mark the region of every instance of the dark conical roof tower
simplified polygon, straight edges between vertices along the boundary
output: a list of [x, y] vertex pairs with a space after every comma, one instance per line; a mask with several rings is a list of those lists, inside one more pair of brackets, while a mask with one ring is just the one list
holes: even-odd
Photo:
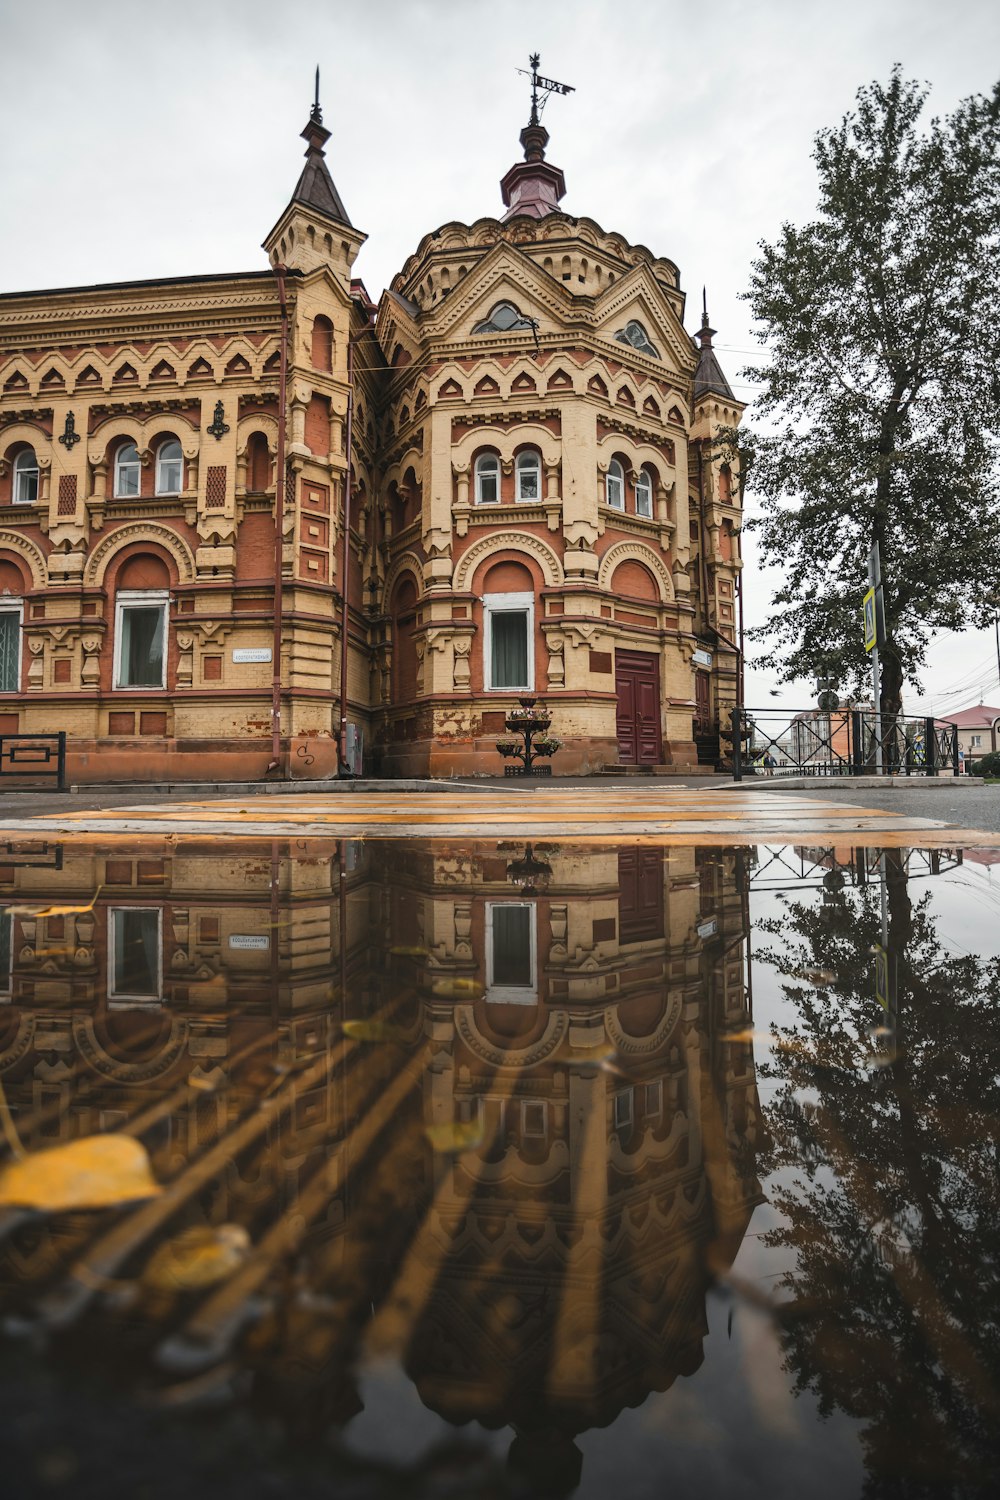
[[712, 346], [712, 340], [716, 332], [710, 325], [707, 310], [707, 293], [703, 287], [703, 308], [702, 325], [696, 337], [700, 346], [700, 353], [694, 381], [694, 395], [696, 400], [709, 393], [715, 393], [735, 401], [735, 396], [723, 371]]
[[319, 69], [317, 66], [315, 98], [307, 124], [300, 134], [307, 142], [306, 162], [290, 201], [300, 203], [348, 227], [352, 227], [348, 214], [326, 164], [324, 147], [331, 134], [322, 124], [322, 111], [319, 101]]

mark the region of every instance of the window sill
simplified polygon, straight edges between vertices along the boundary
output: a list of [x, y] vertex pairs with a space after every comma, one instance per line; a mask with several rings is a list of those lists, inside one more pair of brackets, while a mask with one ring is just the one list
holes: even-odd
[[94, 531], [102, 530], [106, 518], [129, 519], [146, 519], [158, 516], [175, 516], [182, 513], [186, 522], [192, 526], [197, 520], [198, 497], [194, 492], [185, 492], [171, 496], [131, 497], [120, 498], [95, 496], [88, 496], [85, 503]]
[[598, 509], [599, 518], [602, 524], [602, 531], [611, 526], [648, 538], [658, 537], [663, 550], [667, 550], [670, 538], [676, 528], [673, 521], [659, 521], [654, 518], [641, 517], [600, 503]]
[[49, 506], [47, 502], [35, 502], [12, 502], [0, 508], [0, 526], [11, 525], [39, 526], [46, 534], [49, 526]]
[[562, 503], [561, 496], [543, 500], [499, 503], [456, 504], [453, 509], [455, 529], [459, 536], [465, 536], [470, 526], [487, 526], [499, 523], [506, 524], [528, 521], [545, 522], [550, 531], [558, 531], [561, 525]]

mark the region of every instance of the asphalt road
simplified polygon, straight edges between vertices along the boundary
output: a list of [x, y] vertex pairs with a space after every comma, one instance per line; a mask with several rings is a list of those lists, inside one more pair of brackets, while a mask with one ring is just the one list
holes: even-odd
[[[932, 788], [914, 790], [889, 787], [884, 789], [839, 787], [826, 783], [817, 786], [815, 794], [828, 801], [862, 806], [909, 817], [931, 818], [962, 827], [1000, 834], [1000, 784], [952, 788], [944, 779]], [[776, 796], [802, 797], [803, 791], [784, 790], [779, 784], [756, 780], [754, 786]]]

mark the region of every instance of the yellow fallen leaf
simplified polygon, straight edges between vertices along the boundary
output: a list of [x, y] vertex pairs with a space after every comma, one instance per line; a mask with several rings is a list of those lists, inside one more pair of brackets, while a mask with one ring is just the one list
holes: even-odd
[[203, 1289], [226, 1279], [237, 1271], [247, 1258], [251, 1245], [247, 1231], [240, 1225], [228, 1223], [220, 1226], [193, 1226], [160, 1245], [145, 1267], [140, 1279], [142, 1285], [155, 1290], [168, 1291]]
[[54, 906], [42, 909], [24, 906], [13, 906], [6, 908], [9, 914], [23, 917], [42, 918], [66, 915], [82, 914], [92, 911], [103, 888], [103, 884], [95, 892], [90, 902], [85, 905], [76, 905]]
[[444, 1154], [476, 1149], [483, 1144], [485, 1133], [483, 1123], [477, 1119], [466, 1123], [458, 1122], [441, 1124], [427, 1127], [425, 1133], [434, 1151]]
[[86, 1137], [24, 1156], [21, 1160], [8, 1163], [0, 1172], [0, 1205], [16, 1205], [52, 1212], [74, 1209], [106, 1207], [157, 1195], [162, 1191], [152, 1175], [147, 1152], [139, 1141], [123, 1134], [106, 1134]]
[[421, 958], [429, 956], [429, 950], [423, 947], [417, 946], [408, 946], [398, 945], [390, 948], [390, 955], [395, 956]]
[[449, 996], [471, 994], [478, 994], [482, 992], [482, 985], [475, 980], [464, 978], [456, 978], [449, 981], [439, 981], [434, 984], [433, 989], [434, 995]]
[[378, 1020], [349, 1020], [342, 1023], [342, 1033], [352, 1040], [375, 1043], [386, 1042], [400, 1044], [405, 1043], [408, 1039], [407, 1033], [401, 1028]]

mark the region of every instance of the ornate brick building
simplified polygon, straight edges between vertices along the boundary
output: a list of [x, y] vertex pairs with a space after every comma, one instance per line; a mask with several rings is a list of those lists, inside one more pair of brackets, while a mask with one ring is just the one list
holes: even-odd
[[566, 774], [626, 763], [682, 769], [716, 757], [719, 709], [736, 698], [739, 498], [713, 449], [713, 430], [742, 414], [713, 352], [707, 315], [696, 344], [683, 329], [684, 297], [674, 263], [560, 210], [564, 176], [545, 160], [546, 130], [534, 122], [521, 133], [525, 156], [502, 179], [505, 218], [448, 224], [424, 237], [375, 309], [352, 269], [365, 236], [353, 227], [324, 160], [327, 133], [316, 105], [304, 132], [307, 162], [287, 208], [265, 240], [271, 270], [4, 295], [0, 307], [0, 733], [67, 731], [72, 780], [333, 775], [351, 748], [348, 723], [360, 730], [367, 768], [393, 773], [498, 773], [495, 739], [516, 696], [544, 694], [563, 745], [553, 769]]

